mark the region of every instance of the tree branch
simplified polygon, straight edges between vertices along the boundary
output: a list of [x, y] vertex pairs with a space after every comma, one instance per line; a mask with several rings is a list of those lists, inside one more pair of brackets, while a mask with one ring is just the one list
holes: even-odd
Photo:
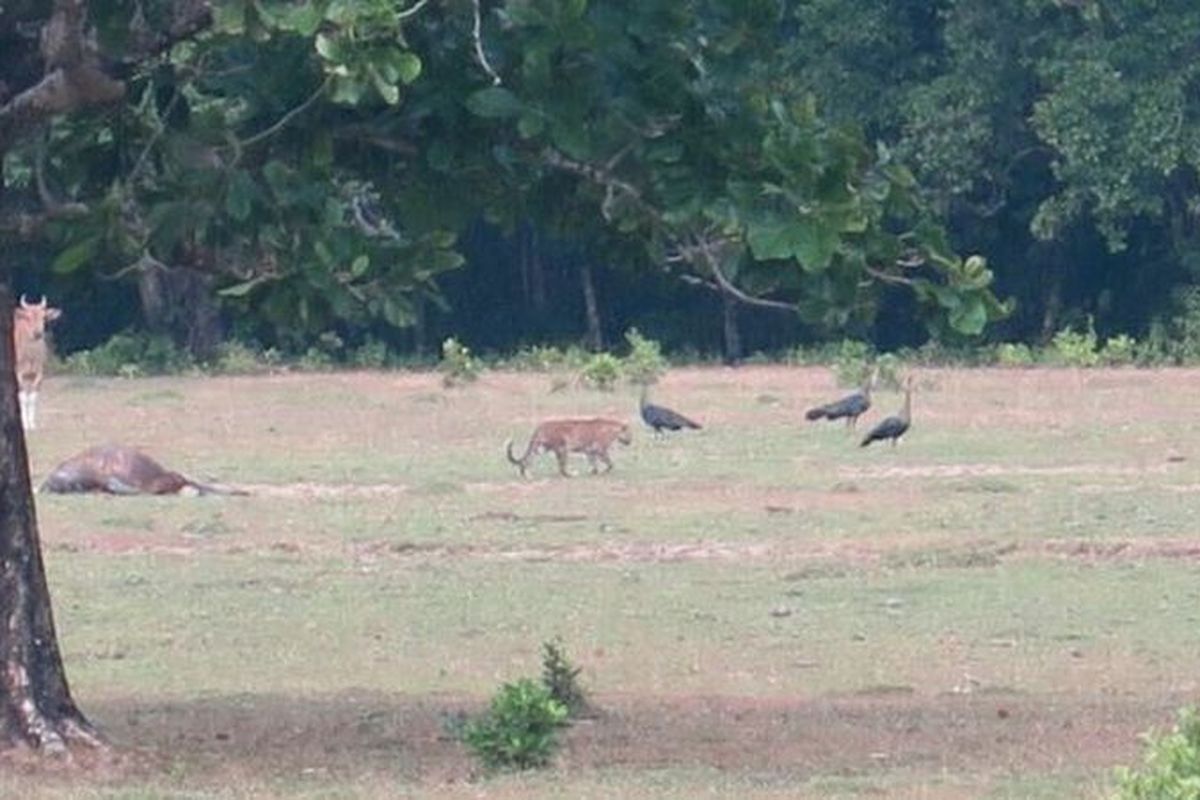
[[484, 71], [492, 78], [493, 85], [499, 85], [503, 82], [488, 60], [483, 47], [481, 29], [482, 25], [481, 16], [480, 0], [473, 0], [474, 10], [473, 37], [476, 57]]
[[409, 8], [396, 14], [396, 18], [398, 21], [402, 21], [416, 15], [430, 0], [420, 0]]
[[[52, 11], [42, 29], [40, 49], [44, 64], [44, 74], [40, 81], [15, 95], [0, 107], [0, 153], [5, 152], [44, 122], [58, 115], [89, 107], [106, 105], [123, 98], [125, 90], [123, 81], [106, 73], [102, 66], [98, 44], [92, 31], [87, 30], [87, 0], [53, 0]], [[211, 23], [211, 11], [207, 0], [179, 0], [175, 7], [175, 18], [169, 30], [153, 37], [137, 49], [123, 64], [127, 67], [155, 56], [179, 41], [192, 37]]]
[[543, 158], [549, 165], [583, 177], [603, 187], [606, 193], [603, 210], [606, 219], [610, 219], [608, 211], [614, 198], [618, 193], [633, 202], [675, 245], [681, 258], [712, 277], [712, 283], [696, 277], [691, 282], [704, 285], [747, 305], [778, 310], [798, 311], [794, 304], [748, 294], [735, 286], [722, 271], [717, 257], [712, 249], [715, 243], [710, 239], [700, 234], [687, 235], [676, 232], [659, 209], [647, 201], [637, 187], [613, 175], [611, 171], [630, 149], [624, 147], [603, 168], [576, 161], [551, 148], [544, 151]]
[[332, 82], [332, 76], [328, 76], [310, 96], [299, 105], [285, 113], [274, 123], [258, 133], [254, 134], [238, 143], [239, 149], [245, 149], [275, 134], [312, 105], [322, 95]]

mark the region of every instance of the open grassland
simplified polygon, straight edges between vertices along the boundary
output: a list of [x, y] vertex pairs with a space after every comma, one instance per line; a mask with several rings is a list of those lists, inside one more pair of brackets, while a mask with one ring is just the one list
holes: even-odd
[[[546, 416], [605, 414], [635, 420], [635, 392], [551, 392], [547, 376], [490, 374], [468, 388], [445, 391], [433, 375], [366, 373], [206, 379], [50, 380], [30, 447], [35, 481], [67, 455], [104, 440], [137, 445], [188, 476], [246, 486], [251, 498], [40, 497], [39, 515], [61, 639], [77, 700], [133, 759], [101, 776], [0, 776], [0, 797], [690, 797], [1100, 798], [1111, 784], [1111, 766], [1136, 760], [1140, 730], [1170, 724], [1175, 708], [1197, 698], [1200, 643], [1200, 418], [1195, 413], [1197, 371], [920, 371], [911, 436], [898, 448], [860, 449], [841, 425], [803, 423], [804, 408], [840, 394], [824, 369], [675, 370], [655, 391], [656, 399], [703, 420], [705, 430], [659, 440], [640, 429], [631, 448], [615, 447], [612, 474], [561, 479], [546, 455], [523, 482], [501, 452]], [[540, 644], [557, 635], [580, 666], [601, 714], [572, 728], [554, 770], [484, 780], [446, 728], [458, 713], [478, 711], [501, 682], [539, 673]], [[860, 429], [899, 407], [899, 397], [883, 392]]]

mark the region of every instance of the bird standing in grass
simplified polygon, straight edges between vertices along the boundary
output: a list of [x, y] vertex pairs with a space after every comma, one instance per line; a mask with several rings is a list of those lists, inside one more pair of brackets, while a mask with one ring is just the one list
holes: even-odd
[[909, 429], [911, 421], [912, 378], [910, 375], [905, 382], [905, 399], [903, 407], [897, 415], [887, 417], [877, 424], [863, 439], [860, 446], [865, 447], [876, 441], [891, 440], [893, 447], [901, 437], [902, 438]]
[[878, 378], [879, 370], [877, 365], [864, 382], [860, 390], [834, 402], [809, 409], [805, 416], [810, 421], [824, 418], [831, 420], [846, 418], [847, 427], [853, 429], [856, 425], [857, 418], [868, 410], [871, 406], [871, 392]]
[[701, 429], [702, 425], [671, 409], [649, 403], [647, 399], [647, 389], [643, 387], [640, 399], [640, 413], [645, 424], [653, 429], [656, 434], [661, 434], [664, 430], [677, 431], [687, 428], [694, 429]]

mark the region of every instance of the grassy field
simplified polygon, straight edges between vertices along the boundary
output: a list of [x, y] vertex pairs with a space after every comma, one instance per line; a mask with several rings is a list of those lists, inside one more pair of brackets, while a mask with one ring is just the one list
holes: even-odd
[[[1199, 373], [1186, 371], [920, 371], [911, 436], [898, 448], [863, 448], [839, 425], [804, 423], [803, 409], [840, 393], [824, 369], [678, 369], [655, 390], [656, 399], [701, 419], [705, 430], [659, 440], [640, 428], [631, 447], [616, 447], [612, 474], [561, 479], [547, 455], [524, 482], [502, 456], [505, 439], [523, 441], [539, 418], [566, 415], [636, 416], [635, 392], [551, 392], [547, 376], [490, 374], [468, 388], [443, 391], [436, 376], [397, 373], [121, 380], [51, 379], [30, 448], [35, 480], [77, 450], [106, 440], [134, 444], [191, 477], [245, 486], [250, 498], [39, 497], [39, 517], [61, 639], [76, 699], [129, 757], [100, 775], [0, 776], [1, 797], [526, 797], [1101, 798], [1111, 787], [1111, 767], [1138, 758], [1140, 731], [1170, 725], [1176, 708], [1197, 698], [1200, 643], [1200, 419], [1193, 411]], [[552, 771], [484, 779], [446, 725], [457, 713], [478, 711], [502, 682], [539, 673], [541, 643], [560, 635], [602, 713], [572, 728]], [[900, 398], [884, 393], [862, 427], [899, 408]]]

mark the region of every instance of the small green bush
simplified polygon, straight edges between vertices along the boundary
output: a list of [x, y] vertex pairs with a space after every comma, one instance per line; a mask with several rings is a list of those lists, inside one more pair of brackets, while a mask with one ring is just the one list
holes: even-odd
[[1035, 356], [1032, 350], [1028, 345], [1021, 343], [1000, 343], [995, 348], [994, 355], [996, 364], [1002, 367], [1019, 368], [1034, 366]]
[[1132, 364], [1137, 359], [1138, 343], [1134, 338], [1124, 334], [1120, 334], [1107, 339], [1099, 354], [1100, 361], [1106, 365], [1115, 366], [1122, 366]]
[[1060, 366], [1081, 367], [1094, 367], [1100, 362], [1100, 355], [1097, 349], [1097, 338], [1090, 319], [1086, 331], [1080, 332], [1065, 328], [1056, 333], [1052, 340], [1047, 356], [1052, 362]]
[[519, 371], [538, 372], [553, 372], [562, 370], [579, 371], [587, 362], [591, 355], [579, 347], [570, 347], [564, 350], [554, 346], [535, 345], [521, 348], [511, 357], [504, 362], [505, 366]]
[[838, 384], [842, 386], [859, 386], [870, 372], [873, 349], [869, 344], [860, 341], [850, 340], [843, 340], [838, 346], [833, 361], [833, 367]]
[[587, 696], [577, 680], [582, 669], [576, 666], [568, 659], [562, 641], [558, 638], [543, 643], [542, 670], [542, 682], [552, 697], [566, 708], [570, 717], [576, 717], [588, 708]]
[[478, 378], [480, 371], [480, 365], [469, 349], [453, 337], [445, 339], [442, 345], [442, 357], [439, 368], [443, 376], [443, 385], [448, 388], [472, 382]]
[[176, 347], [168, 336], [126, 332], [117, 334], [103, 344], [91, 349], [70, 354], [63, 362], [64, 371], [79, 375], [136, 377], [146, 375], [176, 374], [195, 367], [194, 362], [186, 352]]
[[611, 391], [622, 375], [622, 362], [616, 357], [608, 353], [597, 353], [590, 358], [581, 371], [580, 380], [585, 384], [593, 388], [603, 391]]
[[360, 369], [382, 369], [390, 366], [391, 358], [386, 342], [368, 336], [365, 341], [357, 348], [351, 351], [349, 358], [350, 364]]
[[505, 684], [492, 700], [488, 711], [479, 718], [469, 721], [464, 728], [463, 737], [468, 748], [491, 770], [506, 769], [522, 770], [546, 766], [559, 746], [557, 731], [567, 723], [568, 708], [552, 696], [550, 690], [536, 681], [526, 678], [513, 683]]
[[234, 375], [254, 374], [263, 372], [271, 368], [278, 360], [278, 354], [272, 350], [260, 353], [241, 341], [230, 340], [219, 344], [216, 357], [209, 367], [214, 373]]
[[296, 369], [306, 372], [323, 372], [332, 370], [335, 365], [334, 356], [325, 350], [315, 346], [311, 346], [295, 362]]
[[1147, 736], [1142, 769], [1121, 768], [1116, 771], [1119, 788], [1113, 800], [1200, 800], [1200, 716], [1194, 708], [1181, 710], [1178, 722], [1170, 734], [1158, 737]]
[[624, 358], [623, 368], [628, 381], [633, 384], [643, 386], [654, 384], [666, 372], [667, 362], [663, 355], [660, 343], [644, 336], [635, 328], [630, 328], [624, 335], [630, 347], [630, 353]]

